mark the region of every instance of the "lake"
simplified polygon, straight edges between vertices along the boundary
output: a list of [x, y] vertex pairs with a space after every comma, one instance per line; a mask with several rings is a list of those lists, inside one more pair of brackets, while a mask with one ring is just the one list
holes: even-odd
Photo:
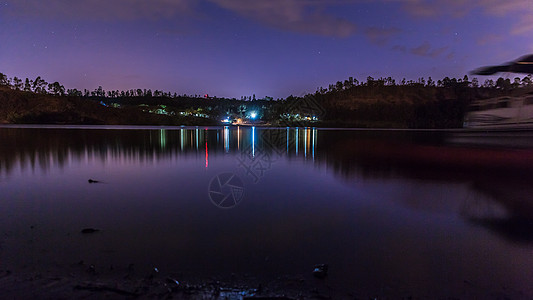
[[[460, 131], [346, 130], [338, 129], [234, 127], [69, 127], [5, 126], [0, 129], [0, 271], [24, 274], [34, 272], [69, 274], [81, 266], [93, 268], [103, 277], [114, 277], [134, 268], [138, 275], [154, 271], [180, 277], [180, 281], [211, 279], [247, 282], [294, 281], [295, 288], [316, 288], [333, 297], [387, 297], [533, 298], [533, 188], [532, 184], [533, 152], [526, 142], [508, 148], [498, 137], [488, 138], [483, 132], [467, 135]], [[323, 279], [312, 277], [315, 264], [329, 264], [327, 276]], [[98, 232], [82, 234], [84, 228], [95, 228]], [[531, 141], [526, 134], [521, 141]]]

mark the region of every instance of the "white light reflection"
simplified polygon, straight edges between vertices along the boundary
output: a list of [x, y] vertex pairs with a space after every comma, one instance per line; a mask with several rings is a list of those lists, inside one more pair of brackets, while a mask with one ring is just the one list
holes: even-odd
[[224, 133], [223, 131], [224, 137], [224, 144], [225, 152], [228, 153], [229, 151], [229, 127], [227, 126], [224, 127]]
[[163, 129], [161, 129], [160, 132], [160, 145], [163, 150], [166, 146], [166, 131]]
[[307, 158], [308, 139], [308, 128], [305, 128], [304, 131], [304, 157]]
[[287, 141], [286, 152], [288, 156], [289, 150], [289, 139], [290, 133], [289, 129], [291, 128], [287, 127], [286, 129]]
[[255, 157], [255, 126], [253, 126], [252, 129], [252, 157]]
[[184, 143], [184, 139], [185, 131], [184, 129], [180, 129], [180, 142], [181, 150], [183, 153]]
[[195, 131], [196, 147], [197, 152], [199, 148], [199, 130], [197, 126]]
[[296, 148], [296, 156], [298, 156], [298, 141], [299, 129], [297, 126], [295, 130], [296, 132], [295, 142]]

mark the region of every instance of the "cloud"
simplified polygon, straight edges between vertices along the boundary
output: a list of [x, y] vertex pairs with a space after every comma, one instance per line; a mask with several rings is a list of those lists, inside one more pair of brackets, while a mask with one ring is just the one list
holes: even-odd
[[324, 1], [282, 0], [256, 0], [252, 1], [248, 0], [209, 0], [209, 1], [249, 19], [258, 21], [269, 26], [289, 31], [326, 36], [343, 37], [347, 37], [356, 33], [357, 27], [355, 23], [349, 21], [324, 12], [323, 9], [328, 3]]
[[489, 44], [492, 44], [501, 42], [504, 38], [502, 35], [494, 34], [488, 34], [477, 39], [477, 44], [481, 46]]
[[0, 11], [0, 15], [22, 16], [54, 18], [72, 20], [112, 20], [167, 19], [194, 15], [209, 14], [209, 11], [200, 10], [201, 5], [207, 2], [264, 25], [282, 30], [307, 34], [336, 37], [349, 37], [358, 33], [365, 35], [373, 44], [384, 45], [393, 34], [399, 33], [399, 29], [375, 27], [375, 24], [364, 24], [349, 17], [340, 17], [334, 13], [344, 7], [373, 4], [378, 4], [385, 9], [393, 9], [402, 8], [397, 12], [408, 17], [433, 18], [448, 22], [450, 18], [464, 18], [479, 14], [494, 17], [512, 17], [510, 34], [521, 35], [533, 32], [533, 0], [369, 0], [200, 0], [45, 0], [5, 0], [6, 6]]
[[404, 52], [404, 54], [407, 50], [408, 49], [404, 46], [400, 45], [396, 45], [392, 47], [391, 50], [400, 52]]
[[511, 29], [511, 34], [518, 35], [533, 32], [533, 2], [530, 0], [434, 0], [388, 0], [401, 3], [403, 10], [412, 16], [429, 18], [444, 17], [462, 18], [478, 11], [487, 16], [498, 17], [508, 17], [512, 16], [515, 21]]
[[445, 52], [448, 48], [449, 47], [442, 47], [434, 49], [432, 49], [430, 44], [427, 41], [417, 47], [410, 49], [410, 53], [415, 55], [434, 58], [439, 56]]
[[148, 1], [142, 0], [45, 0], [8, 0], [5, 13], [12, 16], [24, 16], [44, 18], [53, 18], [81, 20], [130, 20], [147, 19], [170, 18], [178, 14], [191, 13], [194, 2], [191, 0], [152, 0]]
[[[515, 35], [533, 32], [533, 4], [532, 0], [393, 0], [254, 0], [207, 0], [224, 8], [261, 23], [284, 30], [329, 36], [346, 37], [356, 33], [358, 27], [364, 27], [363, 24], [357, 24], [352, 20], [338, 18], [326, 12], [326, 8], [331, 8], [335, 6], [352, 6], [371, 3], [379, 3], [392, 6], [399, 5], [407, 15], [426, 18], [450, 18], [463, 18], [480, 13], [486, 16], [499, 17], [513, 17], [514, 21], [510, 32]], [[368, 27], [361, 32], [373, 43], [381, 45], [385, 44], [389, 36], [396, 34], [395, 29], [384, 29], [380, 33], [378, 27]]]
[[385, 45], [392, 36], [399, 34], [401, 30], [397, 28], [386, 28], [372, 27], [368, 27], [364, 32], [365, 36], [373, 43], [377, 45], [381, 46]]

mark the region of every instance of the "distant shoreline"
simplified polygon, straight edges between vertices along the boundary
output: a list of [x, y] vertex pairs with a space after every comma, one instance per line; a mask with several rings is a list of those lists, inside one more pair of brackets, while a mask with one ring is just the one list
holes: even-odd
[[533, 129], [525, 128], [501, 128], [497, 129], [477, 128], [373, 128], [351, 127], [332, 127], [310, 126], [274, 126], [262, 124], [252, 125], [163, 125], [138, 125], [134, 124], [128, 125], [94, 125], [72, 124], [5, 124], [0, 124], [0, 128], [39, 129], [85, 129], [130, 130], [168, 130], [195, 129], [199, 128], [208, 130], [228, 127], [233, 128], [241, 127], [244, 128], [250, 128], [255, 127], [263, 129], [312, 128], [319, 130], [360, 131], [387, 131], [410, 132], [440, 132], [463, 133], [495, 133], [518, 132], [533, 132]]

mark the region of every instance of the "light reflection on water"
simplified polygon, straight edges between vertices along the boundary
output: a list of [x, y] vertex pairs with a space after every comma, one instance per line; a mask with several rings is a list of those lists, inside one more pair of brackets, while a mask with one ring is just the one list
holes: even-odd
[[[502, 286], [532, 295], [529, 283], [533, 276], [532, 241], [531, 166], [465, 164], [462, 157], [455, 161], [454, 155], [493, 156], [496, 160], [508, 153], [530, 155], [529, 151], [466, 148], [446, 144], [446, 137], [434, 132], [389, 132], [322, 130], [314, 128], [285, 128], [271, 129], [240, 127], [192, 128], [112, 129], [0, 128], [0, 205], [2, 234], [0, 268], [45, 268], [51, 265], [69, 265], [83, 259], [99, 265], [152, 266], [202, 276], [247, 273], [272, 278], [285, 274], [306, 274], [317, 263], [330, 263], [330, 282], [335, 288], [378, 293], [386, 286], [421, 295], [464, 296], [465, 282], [474, 283], [479, 291], [491, 292]], [[208, 187], [212, 179], [222, 173], [232, 173], [243, 180], [244, 200], [232, 209], [221, 210], [210, 202]], [[88, 238], [78, 234], [85, 227], [102, 228], [102, 233]], [[102, 184], [88, 184], [87, 179], [100, 180]]]

